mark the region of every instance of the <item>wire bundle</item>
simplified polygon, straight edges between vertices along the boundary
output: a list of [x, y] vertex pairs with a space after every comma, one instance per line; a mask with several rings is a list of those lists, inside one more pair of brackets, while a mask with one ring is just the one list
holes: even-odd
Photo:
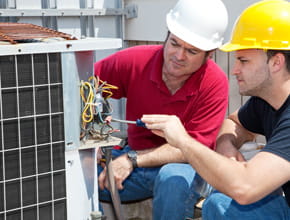
[[107, 123], [105, 119], [112, 114], [112, 108], [108, 101], [108, 100], [113, 94], [111, 89], [118, 89], [118, 87], [109, 84], [99, 79], [99, 77], [91, 76], [87, 82], [81, 81], [80, 91], [80, 95], [82, 100], [81, 119], [81, 129], [82, 129], [80, 137], [82, 139], [85, 137], [90, 136], [90, 138], [102, 140], [108, 137], [110, 133], [114, 131], [113, 127]]

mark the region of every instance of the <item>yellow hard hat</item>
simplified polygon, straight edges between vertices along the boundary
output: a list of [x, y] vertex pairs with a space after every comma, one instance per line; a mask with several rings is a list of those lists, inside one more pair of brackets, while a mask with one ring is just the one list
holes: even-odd
[[284, 50], [290, 50], [290, 2], [283, 0], [264, 0], [256, 3], [245, 9], [236, 21], [234, 28], [232, 32], [231, 40], [227, 43], [220, 47], [221, 50], [226, 52], [244, 49], [261, 49]]

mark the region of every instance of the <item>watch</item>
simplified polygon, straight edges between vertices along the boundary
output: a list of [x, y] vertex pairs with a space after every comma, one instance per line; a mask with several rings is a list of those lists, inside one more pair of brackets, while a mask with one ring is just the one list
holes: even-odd
[[131, 150], [127, 153], [128, 157], [132, 163], [133, 167], [133, 168], [137, 168], [138, 167], [137, 162], [137, 152], [133, 150]]

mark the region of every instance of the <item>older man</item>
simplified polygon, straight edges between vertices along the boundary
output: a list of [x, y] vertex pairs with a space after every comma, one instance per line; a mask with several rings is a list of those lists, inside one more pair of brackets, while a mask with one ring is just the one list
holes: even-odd
[[[190, 135], [198, 140], [208, 148], [214, 149], [216, 138], [227, 109], [228, 93], [228, 84], [226, 75], [211, 59], [214, 50], [221, 45], [227, 24], [227, 11], [221, 0], [206, 0], [200, 1], [180, 0], [167, 15], [167, 24], [169, 32], [164, 45], [150, 45], [134, 47], [122, 50], [100, 61], [95, 64], [95, 74], [109, 83], [118, 86], [118, 90], [114, 92], [113, 98], [127, 97], [126, 116], [127, 120], [136, 120], [144, 114], [158, 113], [163, 114], [175, 114], [179, 116]], [[120, 190], [120, 197], [122, 201], [132, 201], [147, 198], [153, 196], [153, 218], [157, 220], [179, 220], [193, 216], [193, 207], [199, 197], [192, 184], [196, 174], [181, 152], [167, 143], [165, 139], [152, 134], [150, 130], [132, 125], [128, 126], [128, 144], [124, 149], [112, 151], [115, 157], [112, 163], [117, 186]], [[100, 191], [99, 195], [102, 200], [110, 201], [110, 195], [107, 189], [107, 178], [106, 173], [100, 166], [99, 183]]]

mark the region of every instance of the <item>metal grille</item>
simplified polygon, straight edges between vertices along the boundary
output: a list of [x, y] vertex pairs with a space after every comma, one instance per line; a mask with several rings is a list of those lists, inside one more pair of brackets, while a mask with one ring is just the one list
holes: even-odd
[[60, 54], [56, 53], [52, 54], [39, 54], [0, 56], [0, 172], [0, 220], [62, 220], [66, 219], [66, 200], [65, 167], [64, 123], [61, 60]]

